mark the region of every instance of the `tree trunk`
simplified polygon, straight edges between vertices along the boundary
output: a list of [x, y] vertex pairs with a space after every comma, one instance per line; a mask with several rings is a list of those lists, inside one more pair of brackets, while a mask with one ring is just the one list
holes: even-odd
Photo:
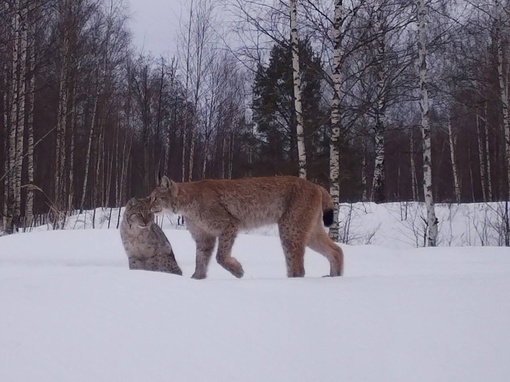
[[385, 144], [384, 136], [386, 124], [386, 117], [385, 113], [386, 105], [386, 69], [384, 61], [385, 57], [385, 35], [383, 17], [383, 7], [384, 1], [379, 0], [378, 7], [376, 12], [375, 29], [377, 34], [376, 43], [376, 60], [377, 92], [377, 97], [375, 117], [374, 136], [375, 158], [374, 169], [374, 173], [372, 185], [371, 199], [377, 203], [381, 203], [385, 201]]
[[112, 155], [110, 150], [108, 150], [108, 159], [106, 162], [106, 181], [105, 192], [104, 201], [103, 205], [106, 207], [110, 206], [110, 198], [112, 182], [113, 175], [114, 161], [114, 156]]
[[127, 182], [129, 162], [131, 146], [131, 140], [127, 134], [126, 134], [123, 145], [121, 158], [124, 158], [120, 164], [120, 174], [119, 187], [117, 197], [117, 207], [123, 206], [126, 202], [125, 197], [125, 193], [127, 189]]
[[235, 139], [235, 135], [233, 129], [230, 133], [229, 148], [229, 152], [227, 176], [228, 179], [232, 179], [233, 169], [234, 155]]
[[490, 145], [489, 134], [489, 126], [487, 118], [487, 103], [485, 103], [484, 108], [484, 121], [485, 143], [486, 165], [487, 170], [487, 174], [488, 196], [488, 200], [491, 201], [493, 200], [492, 182], [491, 167]]
[[168, 167], [170, 156], [170, 130], [171, 126], [168, 122], [166, 125], [164, 136], [164, 147], [163, 164], [162, 175], [168, 175]]
[[427, 246], [437, 246], [438, 224], [435, 212], [433, 193], [432, 174], [431, 145], [431, 137], [429, 108], [427, 75], [428, 75], [426, 59], [427, 59], [427, 50], [426, 23], [427, 11], [426, 0], [419, 0], [418, 9], [418, 20], [419, 38], [418, 47], [419, 63], [418, 61], [419, 73], [420, 101], [422, 141], [423, 149], [423, 187], [425, 202], [427, 213]]
[[[183, 125], [182, 136], [182, 154], [181, 158], [182, 162], [181, 175], [181, 182], [187, 181], [186, 180], [186, 154], [187, 134], [187, 130], [186, 121], [187, 123], [187, 118], [185, 115], [185, 121]], [[187, 113], [187, 111], [184, 112]]]
[[410, 131], [410, 162], [411, 178], [412, 196], [412, 200], [415, 201], [419, 201], [418, 190], [418, 184], [416, 170], [415, 152], [414, 143], [414, 139], [413, 128], [411, 128]]
[[16, 152], [15, 175], [15, 188], [16, 192], [15, 203], [15, 210], [14, 214], [16, 222], [19, 226], [21, 215], [21, 188], [23, 161], [25, 122], [26, 90], [28, 34], [28, 1], [24, 1], [18, 0], [19, 7], [18, 11], [20, 14], [19, 22], [20, 34], [20, 50], [18, 60], [19, 67], [18, 108], [16, 132]]
[[68, 90], [70, 50], [69, 31], [64, 31], [62, 54], [62, 65], [60, 74], [59, 97], [57, 123], [56, 135], [55, 164], [55, 179], [54, 202], [58, 209], [61, 210], [64, 208], [64, 202], [63, 198], [64, 194], [64, 186], [65, 182], [64, 177], [64, 171], [66, 159], [66, 146], [68, 103]]
[[209, 147], [208, 149], [209, 142], [208, 142], [206, 137], [204, 137], [204, 149], [202, 154], [203, 156], [201, 170], [201, 179], [205, 179], [206, 178], [207, 162]]
[[480, 180], [482, 192], [482, 197], [484, 202], [488, 202], [487, 195], [486, 175], [485, 171], [486, 169], [485, 165], [484, 150], [484, 146], [482, 134], [482, 130], [480, 125], [481, 117], [479, 114], [477, 108], [476, 113], [476, 120], [477, 140], [478, 154], [480, 173]]
[[[28, 96], [27, 109], [27, 130], [28, 134], [27, 147], [27, 166], [28, 184], [31, 185], [34, 183], [34, 118], [35, 96], [35, 80], [36, 58], [35, 40], [36, 36], [36, 17], [34, 13], [37, 6], [37, 1], [31, 1], [30, 13], [31, 17], [29, 24], [29, 43], [28, 47], [29, 67]], [[25, 211], [26, 225], [30, 227], [33, 225], [34, 209], [34, 189], [30, 186], [27, 190], [26, 207]]]
[[[191, 66], [190, 64], [191, 58], [191, 37], [193, 18], [194, 2], [195, 1], [191, 0], [190, 5], [189, 21], [187, 39], [186, 69], [185, 92], [186, 90], [186, 102], [189, 95], [190, 70]], [[187, 181], [191, 181], [192, 177], [193, 169], [194, 143], [195, 136], [194, 135], [194, 115], [196, 114], [196, 110], [193, 110], [192, 122], [191, 131], [191, 139], [190, 146], [188, 154], [188, 167]], [[187, 135], [187, 131], [189, 119], [189, 109], [190, 108], [186, 107], [186, 111], [184, 124], [183, 139], [183, 151], [182, 155], [183, 161], [182, 167], [183, 166], [183, 180], [184, 182], [185, 172], [184, 174], [186, 159], [185, 155], [185, 151]], [[196, 102], [193, 106], [193, 109], [197, 107]]]
[[4, 94], [3, 98], [4, 108], [3, 122], [4, 126], [4, 136], [3, 149], [5, 153], [3, 183], [4, 181], [4, 190], [2, 210], [3, 220], [2, 229], [7, 232], [10, 226], [9, 209], [10, 185], [11, 174], [10, 157], [10, 142], [8, 138], [10, 135], [9, 123], [10, 119], [9, 110], [10, 112], [9, 95], [8, 68], [7, 62], [4, 65]]
[[361, 144], [363, 151], [361, 167], [361, 171], [362, 195], [362, 201], [366, 203], [369, 199], [368, 180], [367, 172], [368, 162], [368, 150], [367, 146], [366, 139], [367, 138], [363, 137], [361, 139]]
[[102, 173], [101, 171], [103, 163], [103, 128], [102, 124], [98, 124], [99, 130], [98, 138], [96, 144], [96, 157], [94, 179], [94, 186], [93, 207], [95, 208], [101, 203], [102, 187], [102, 182], [101, 177]]
[[71, 114], [70, 129], [69, 133], [70, 137], [69, 144], [69, 160], [68, 167], [69, 169], [68, 174], [69, 182], [67, 206], [67, 211], [72, 212], [74, 208], [75, 190], [75, 175], [74, 171], [75, 153], [75, 146], [76, 124], [76, 84], [74, 84], [71, 96], [72, 101], [71, 104]]
[[99, 92], [99, 84], [96, 84], [96, 92], [95, 97], [94, 106], [91, 118], [91, 125], [89, 135], [85, 160], [84, 179], [81, 198], [80, 208], [80, 212], [82, 212], [84, 208], [87, 192], [88, 181], [90, 164], [91, 159], [92, 145], [95, 132], [95, 128], [97, 117], [98, 112]]
[[335, 10], [333, 30], [333, 42], [334, 46], [333, 57], [333, 69], [332, 74], [333, 78], [333, 96], [331, 108], [330, 168], [330, 191], [332, 198], [334, 207], [333, 216], [333, 224], [331, 225], [329, 233], [332, 240], [339, 241], [339, 185], [340, 163], [340, 152], [339, 148], [341, 129], [341, 112], [340, 108], [342, 79], [341, 66], [341, 59], [343, 54], [341, 30], [343, 22], [342, 5], [342, 0], [335, 0]]
[[7, 208], [7, 223], [5, 228], [6, 232], [11, 233], [15, 230], [13, 224], [17, 224], [16, 213], [15, 215], [17, 194], [19, 191], [16, 187], [17, 160], [16, 143], [17, 145], [16, 136], [18, 130], [19, 110], [19, 51], [20, 29], [20, 1], [17, 0], [15, 5], [13, 21], [13, 42], [12, 65], [12, 78], [10, 110], [10, 121], [8, 163], [9, 161], [7, 181], [7, 196], [6, 200]]
[[502, 20], [501, 18], [504, 13], [499, 0], [496, 0], [496, 36], [497, 58], [497, 66], [501, 104], [503, 119], [503, 126], [505, 146], [505, 162], [507, 170], [507, 198], [510, 199], [510, 109], [508, 89], [508, 63], [505, 64], [504, 59], [505, 55], [502, 34]]
[[307, 173], [306, 169], [307, 165], [305, 143], [304, 125], [302, 108], [301, 93], [301, 78], [299, 56], [299, 48], [297, 26], [297, 0], [290, 0], [290, 18], [291, 40], [292, 57], [293, 79], [294, 101], [294, 105], [296, 116], [296, 127], [297, 145], [299, 169], [299, 177], [305, 179], [307, 178]]
[[450, 151], [450, 158], [452, 169], [453, 176], [454, 180], [454, 193], [456, 202], [459, 203], [461, 202], [461, 192], [459, 178], [458, 169], [455, 158], [456, 139], [453, 135], [451, 120], [449, 117], [448, 122], [448, 132]]

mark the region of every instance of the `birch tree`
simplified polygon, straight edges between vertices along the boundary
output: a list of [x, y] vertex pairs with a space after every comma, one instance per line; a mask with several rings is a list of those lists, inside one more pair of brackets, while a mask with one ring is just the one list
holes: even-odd
[[64, 207], [64, 200], [65, 184], [64, 173], [66, 161], [66, 143], [69, 100], [69, 90], [70, 82], [72, 49], [73, 37], [75, 25], [74, 20], [76, 8], [73, 4], [73, 0], [64, 0], [60, 9], [62, 23], [61, 28], [60, 45], [62, 58], [59, 79], [59, 99], [56, 128], [55, 159], [55, 174], [54, 203], [61, 211]]
[[305, 179], [307, 178], [307, 173], [306, 168], [307, 162], [305, 144], [303, 113], [301, 98], [301, 78], [299, 56], [299, 49], [297, 23], [297, 0], [290, 0], [290, 19], [291, 41], [293, 75], [294, 95], [294, 104], [296, 116], [296, 130], [299, 167], [299, 177]]
[[501, 107], [503, 122], [505, 157], [507, 172], [507, 198], [510, 199], [510, 104], [508, 87], [509, 85], [508, 78], [510, 65], [509, 60], [505, 60], [505, 56], [507, 52], [505, 52], [505, 45], [503, 41], [503, 29], [505, 25], [506, 17], [506, 13], [501, 3], [501, 0], [495, 0], [495, 13], [494, 17], [495, 21], [495, 41], [497, 52], [496, 56], [497, 64], [497, 70], [499, 86]]
[[432, 159], [430, 121], [428, 92], [427, 49], [427, 22], [428, 8], [425, 0], [419, 0], [417, 9], [418, 13], [417, 21], [418, 23], [418, 65], [421, 120], [422, 143], [423, 149], [423, 185], [424, 197], [427, 214], [427, 246], [437, 246], [438, 222], [435, 212], [432, 178]]
[[385, 63], [385, 50], [386, 46], [385, 37], [384, 12], [385, 0], [378, 0], [377, 8], [375, 12], [376, 53], [375, 58], [376, 75], [377, 79], [376, 90], [375, 124], [374, 125], [374, 136], [375, 158], [371, 197], [373, 201], [380, 202], [385, 202], [385, 143], [384, 136], [386, 124], [386, 118], [385, 114], [386, 104], [386, 85], [387, 83]]
[[333, 223], [330, 228], [330, 237], [335, 241], [339, 241], [339, 202], [340, 194], [339, 190], [340, 158], [339, 145], [341, 130], [341, 112], [340, 107], [342, 84], [341, 59], [343, 55], [342, 43], [343, 5], [343, 0], [335, 0], [334, 5], [335, 5], [333, 25], [333, 66], [332, 70], [333, 90], [333, 96], [331, 106], [331, 124], [330, 147], [330, 192], [333, 202], [334, 207], [333, 216]]
[[5, 203], [7, 203], [5, 210], [7, 218], [4, 225], [7, 232], [12, 232], [15, 227], [19, 227], [21, 218], [21, 183], [23, 159], [25, 120], [26, 78], [27, 41], [28, 43], [27, 30], [28, 0], [15, 0], [12, 19], [12, 30], [13, 38], [12, 42], [11, 87], [11, 95], [9, 104], [10, 110], [10, 118], [8, 122], [9, 132], [8, 157], [8, 167], [6, 167], [6, 181], [5, 185], [7, 189]]
[[27, 57], [28, 61], [29, 73], [27, 85], [28, 86], [27, 119], [27, 130], [28, 134], [27, 143], [27, 167], [28, 183], [25, 214], [27, 226], [32, 226], [34, 211], [34, 188], [30, 186], [34, 184], [34, 118], [35, 96], [36, 89], [35, 87], [36, 73], [36, 36], [38, 15], [37, 14], [38, 4], [37, 0], [30, 1], [29, 15], [28, 38], [28, 53]]
[[449, 117], [447, 124], [448, 137], [450, 152], [450, 159], [454, 181], [454, 189], [455, 201], [459, 204], [461, 201], [461, 192], [459, 176], [458, 169], [455, 152], [456, 148], [456, 137], [453, 132], [452, 125], [451, 117]]

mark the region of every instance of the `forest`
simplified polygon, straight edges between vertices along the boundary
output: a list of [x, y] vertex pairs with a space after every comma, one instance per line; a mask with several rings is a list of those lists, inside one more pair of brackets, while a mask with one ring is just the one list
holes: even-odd
[[327, 187], [336, 203], [368, 201], [378, 202], [413, 201], [426, 203], [430, 245], [436, 245], [434, 203], [458, 203], [510, 201], [510, 121], [509, 100], [510, 48], [510, 6], [507, 0], [289, 0], [188, 0], [177, 35], [167, 37], [176, 41], [179, 49], [172, 55], [158, 57], [136, 50], [129, 26], [129, 4], [123, 0], [1, 0], [0, 13], [0, 229], [8, 233], [36, 224], [42, 215], [56, 226], [71, 213], [95, 208], [123, 206], [131, 196], [147, 196], [164, 173], [176, 181], [282, 175], [297, 175]]

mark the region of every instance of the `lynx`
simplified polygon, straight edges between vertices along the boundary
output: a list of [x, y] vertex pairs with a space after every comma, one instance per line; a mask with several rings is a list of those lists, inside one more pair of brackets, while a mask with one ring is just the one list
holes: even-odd
[[176, 183], [164, 176], [160, 184], [150, 195], [152, 212], [167, 210], [184, 216], [189, 231], [196, 242], [196, 267], [192, 278], [201, 279], [206, 277], [208, 264], [217, 239], [218, 243], [216, 258], [218, 263], [239, 279], [244, 273], [242, 266], [230, 253], [238, 231], [275, 223], [278, 224], [279, 234], [286, 260], [287, 272], [288, 277], [303, 277], [305, 273], [304, 266], [304, 253], [307, 246], [325, 256], [330, 262], [330, 276], [341, 276], [343, 271], [343, 251], [328, 236], [321, 222], [321, 217], [326, 227], [333, 223], [333, 205], [331, 197], [325, 189], [311, 182], [295, 177], [288, 176], [249, 178], [234, 180], [208, 180], [193, 182]]
[[141, 199], [131, 198], [126, 206], [120, 228], [120, 233], [123, 244], [129, 260], [129, 268], [134, 269], [165, 272], [182, 275], [182, 271], [176, 261], [171, 245], [162, 230], [154, 221], [154, 213], [150, 211], [150, 206], [147, 199]]

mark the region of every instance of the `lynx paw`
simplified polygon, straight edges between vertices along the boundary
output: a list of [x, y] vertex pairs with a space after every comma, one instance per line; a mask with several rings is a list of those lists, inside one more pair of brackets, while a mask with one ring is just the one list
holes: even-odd
[[244, 271], [242, 267], [238, 267], [240, 268], [234, 271], [233, 269], [231, 272], [234, 276], [238, 278], [242, 278], [244, 274]]
[[206, 274], [201, 273], [197, 272], [195, 272], [192, 276], [192, 278], [197, 280], [201, 280], [206, 278]]

